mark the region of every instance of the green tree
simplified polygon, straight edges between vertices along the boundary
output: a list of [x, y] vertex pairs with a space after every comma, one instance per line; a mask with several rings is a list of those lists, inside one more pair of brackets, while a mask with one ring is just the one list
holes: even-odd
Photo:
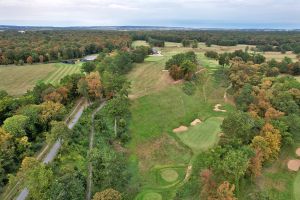
[[82, 64], [82, 68], [81, 66], [83, 72], [89, 73], [95, 70], [96, 68], [96, 63], [94, 62], [86, 62]]
[[26, 136], [26, 130], [28, 129], [29, 123], [29, 118], [23, 115], [15, 115], [11, 117], [6, 119], [4, 122], [3, 127], [4, 130], [10, 133], [15, 137], [21, 137]]

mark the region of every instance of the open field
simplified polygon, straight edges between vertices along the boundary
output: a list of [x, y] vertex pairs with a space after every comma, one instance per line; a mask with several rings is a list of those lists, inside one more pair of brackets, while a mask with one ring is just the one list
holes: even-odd
[[191, 127], [190, 126], [188, 131], [182, 133], [178, 133], [175, 135], [180, 138], [182, 142], [192, 149], [195, 154], [214, 146], [218, 141], [220, 131], [220, 126], [222, 123], [222, 118], [213, 117], [206, 120], [200, 124], [196, 126]]
[[146, 41], [142, 40], [137, 40], [132, 43], [132, 47], [143, 46], [149, 46], [149, 45]]
[[38, 64], [19, 66], [10, 65], [8, 66], [0, 66], [0, 90], [5, 90], [11, 95], [17, 96], [24, 94], [28, 90], [33, 88], [38, 81], [45, 81], [46, 83], [50, 83], [55, 84], [59, 83], [60, 79], [66, 75], [80, 72], [80, 64], [72, 65], [57, 63], [53, 63], [49, 64]]

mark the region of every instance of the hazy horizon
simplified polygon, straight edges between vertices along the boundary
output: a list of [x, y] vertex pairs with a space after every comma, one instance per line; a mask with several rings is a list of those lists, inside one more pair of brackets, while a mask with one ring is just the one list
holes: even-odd
[[50, 1], [32, 0], [0, 0], [0, 24], [5, 25], [28, 26], [52, 26], [59, 27], [82, 26], [156, 26], [175, 27], [204, 28], [261, 29], [265, 28], [276, 29], [300, 29], [300, 20], [300, 1], [294, 0], [284, 0], [280, 1], [272, 0], [254, 0], [250, 1], [242, 0], [181, 0], [174, 1], [168, 0], [149, 0], [145, 2], [141, 0], [72, 0], [54, 0]]

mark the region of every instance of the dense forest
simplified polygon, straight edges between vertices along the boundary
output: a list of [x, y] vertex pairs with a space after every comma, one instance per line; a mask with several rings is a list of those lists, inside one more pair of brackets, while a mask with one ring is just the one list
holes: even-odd
[[6, 31], [4, 32], [0, 32], [0, 64], [18, 64], [38, 62], [50, 62], [76, 58], [80, 58], [86, 55], [98, 53], [102, 51], [109, 52], [115, 49], [127, 48], [131, 42], [130, 38], [127, 34], [120, 32], [98, 31], [27, 31], [26, 33], [22, 33], [15, 31]]

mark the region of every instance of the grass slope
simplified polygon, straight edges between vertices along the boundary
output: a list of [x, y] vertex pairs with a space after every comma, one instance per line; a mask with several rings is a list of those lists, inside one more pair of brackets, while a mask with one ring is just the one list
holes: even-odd
[[45, 80], [45, 82], [55, 84], [59, 83], [59, 80], [66, 75], [80, 72], [80, 64], [72, 65], [63, 64], [57, 63], [57, 64], [53, 63], [49, 64], [38, 64], [19, 66], [12, 65], [6, 66], [0, 66], [0, 90], [6, 90], [10, 95], [17, 96], [24, 94], [27, 90], [32, 89], [35, 85], [37, 81], [41, 80]]
[[220, 132], [220, 125], [222, 124], [223, 118], [213, 117], [208, 119], [204, 122], [196, 126], [190, 127], [188, 131], [181, 133], [177, 133], [176, 135], [180, 138], [182, 142], [192, 149], [195, 154], [199, 153], [201, 151], [206, 150], [211, 147], [215, 145], [218, 141], [219, 136], [218, 135]]

